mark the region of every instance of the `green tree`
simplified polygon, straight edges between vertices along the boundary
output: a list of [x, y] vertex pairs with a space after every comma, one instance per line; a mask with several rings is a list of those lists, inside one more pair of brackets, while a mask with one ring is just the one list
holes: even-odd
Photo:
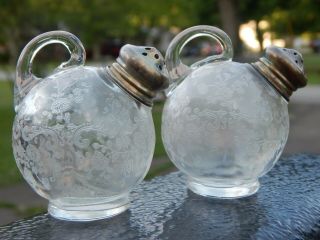
[[[239, 4], [239, 10], [242, 22], [245, 22], [249, 20], [254, 20], [258, 22], [262, 20], [267, 20], [270, 24], [270, 29], [267, 30], [272, 31], [276, 36], [287, 37], [287, 44], [290, 46], [294, 37], [301, 33], [310, 32], [312, 33], [319, 32], [320, 26], [320, 0], [292, 0], [288, 1], [274, 0], [262, 0], [258, 1], [254, 0], [242, 0]], [[263, 32], [257, 27], [257, 35], [262, 49]]]
[[274, 10], [271, 14], [265, 17], [270, 23], [270, 29], [278, 36], [286, 36], [288, 41], [287, 42], [289, 46], [292, 44], [293, 37], [299, 34], [304, 33], [310, 33], [312, 34], [319, 33], [320, 29], [320, 0], [293, 0], [291, 1], [279, 1], [279, 5]]
[[0, 33], [1, 31], [0, 38], [0, 43], [4, 44], [7, 48], [10, 56], [9, 62], [12, 64], [15, 64], [17, 57], [19, 53], [21, 40], [24, 39], [25, 35], [27, 34], [27, 30], [31, 32], [34, 30], [31, 26], [29, 19], [31, 12], [27, 1], [11, 0], [2, 0], [0, 3]]
[[143, 29], [147, 30], [154, 26], [159, 26], [167, 29], [171, 26], [186, 27], [193, 25], [195, 21], [195, 1], [186, 2], [182, 0], [167, 0], [151, 2], [146, 0], [135, 1], [131, 0], [122, 0], [121, 2], [116, 0], [70, 0], [66, 1], [60, 0], [53, 1], [49, 0], [26, 0], [22, 1], [14, 0], [2, 0], [0, 3], [0, 13], [1, 19], [0, 26], [1, 36], [0, 41], [6, 45], [10, 52], [10, 62], [15, 63], [17, 56], [24, 44], [36, 35], [42, 32], [59, 29], [67, 30], [79, 36], [86, 46], [90, 46], [98, 56], [99, 51], [99, 47], [106, 39], [119, 38], [126, 40], [131, 39], [135, 39], [143, 34]]

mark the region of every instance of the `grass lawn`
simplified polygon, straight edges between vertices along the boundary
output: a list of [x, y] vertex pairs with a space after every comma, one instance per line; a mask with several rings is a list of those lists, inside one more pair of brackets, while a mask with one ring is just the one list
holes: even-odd
[[308, 84], [320, 84], [320, 54], [306, 54], [302, 57], [304, 57], [304, 61], [305, 71], [307, 74], [308, 80]]
[[163, 105], [163, 103], [156, 103], [153, 107], [153, 118], [155, 127], [156, 139], [156, 143], [154, 155], [155, 158], [160, 157], [166, 156], [166, 153], [164, 149], [161, 137], [161, 120]]
[[12, 87], [9, 82], [0, 82], [0, 94], [1, 98], [0, 105], [0, 161], [0, 187], [2, 186], [19, 182], [22, 178], [20, 175], [19, 171], [16, 166], [13, 156], [11, 144], [11, 131], [14, 114], [13, 108], [12, 91]]

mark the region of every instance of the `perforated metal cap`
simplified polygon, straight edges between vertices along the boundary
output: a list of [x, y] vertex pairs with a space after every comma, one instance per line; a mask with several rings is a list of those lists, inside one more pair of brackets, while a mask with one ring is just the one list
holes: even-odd
[[113, 63], [111, 67], [108, 68], [109, 73], [113, 76], [114, 80], [124, 89], [134, 97], [148, 106], [152, 106], [152, 102], [158, 91], [162, 90], [168, 87], [169, 83], [167, 76], [166, 69], [164, 65], [164, 59], [160, 52], [155, 47], [148, 47], [136, 46], [127, 44], [121, 48], [117, 62]]
[[261, 74], [265, 76], [267, 80], [271, 83], [282, 96], [288, 100], [292, 94], [292, 92], [297, 90], [299, 88], [306, 86], [307, 82], [306, 76], [304, 72], [303, 61], [302, 55], [298, 51], [291, 49], [275, 47], [266, 48], [265, 56], [261, 58], [256, 62], [252, 64]]

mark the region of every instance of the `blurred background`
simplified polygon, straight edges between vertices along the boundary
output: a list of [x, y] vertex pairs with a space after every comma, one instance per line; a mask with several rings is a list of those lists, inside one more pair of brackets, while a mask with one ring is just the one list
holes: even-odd
[[[59, 29], [69, 31], [78, 36], [85, 46], [87, 54], [87, 65], [103, 66], [111, 63], [118, 55], [121, 46], [126, 43], [155, 46], [164, 54], [172, 38], [180, 31], [190, 26], [202, 24], [218, 26], [227, 32], [232, 40], [235, 52], [235, 61], [252, 62], [261, 56], [264, 48], [271, 45], [298, 49], [304, 56], [305, 68], [309, 81], [308, 86], [294, 93], [289, 106], [291, 125], [289, 138], [284, 154], [307, 153], [320, 154], [320, 0], [259, 0], [164, 0], [160, 1], [140, 0], [70, 0], [66, 1], [58, 0], [0, 0], [0, 165], [0, 225], [46, 211], [46, 201], [35, 194], [23, 180], [15, 164], [11, 147], [11, 129], [14, 116], [12, 93], [17, 58], [25, 45], [34, 37], [43, 32]], [[157, 142], [152, 166], [146, 178], [147, 180], [159, 175], [176, 170], [168, 159], [162, 145], [160, 132], [161, 114], [164, 98], [162, 94], [154, 106], [153, 113], [157, 137]], [[50, 45], [38, 54], [34, 66], [36, 75], [45, 76], [69, 57], [64, 48], [58, 45]], [[217, 51], [215, 44], [209, 40], [200, 38], [189, 43], [181, 53], [185, 63], [192, 63]]]

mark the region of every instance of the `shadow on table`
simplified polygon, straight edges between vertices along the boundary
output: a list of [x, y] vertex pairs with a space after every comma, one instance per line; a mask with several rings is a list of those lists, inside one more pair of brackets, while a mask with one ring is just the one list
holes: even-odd
[[224, 200], [205, 198], [188, 191], [188, 197], [180, 208], [172, 215], [172, 219], [167, 222], [164, 227], [164, 232], [159, 239], [182, 239], [186, 240], [190, 239], [248, 239], [252, 238], [260, 227], [266, 223], [265, 210], [257, 200], [257, 195], [242, 199], [229, 200]]

